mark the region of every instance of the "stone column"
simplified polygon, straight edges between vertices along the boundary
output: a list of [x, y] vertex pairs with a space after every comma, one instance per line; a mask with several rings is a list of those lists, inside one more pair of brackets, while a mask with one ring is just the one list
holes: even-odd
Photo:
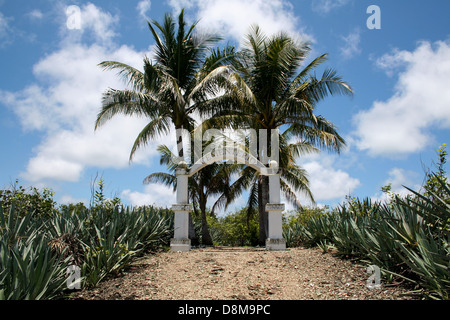
[[277, 173], [269, 174], [269, 202], [266, 206], [266, 210], [268, 213], [268, 237], [266, 240], [266, 249], [271, 250], [286, 250], [286, 243], [283, 237], [282, 232], [282, 212], [284, 211], [285, 207], [284, 203], [280, 203], [280, 192], [281, 188], [280, 183], [280, 176], [278, 173], [278, 165], [275, 161], [271, 161], [270, 166], [271, 169]]
[[188, 176], [185, 168], [180, 166], [175, 172], [177, 179], [177, 204], [172, 205], [172, 209], [174, 212], [174, 238], [172, 238], [170, 243], [171, 251], [189, 251], [191, 248], [191, 242], [189, 238], [188, 228], [189, 224], [189, 214], [193, 209], [193, 205], [188, 203]]

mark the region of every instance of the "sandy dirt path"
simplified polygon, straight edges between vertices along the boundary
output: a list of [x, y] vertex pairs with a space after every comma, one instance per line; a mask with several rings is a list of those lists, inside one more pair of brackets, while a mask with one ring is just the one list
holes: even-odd
[[163, 252], [141, 258], [120, 275], [103, 282], [96, 288], [73, 293], [70, 299], [105, 300], [119, 299], [154, 300], [303, 300], [334, 300], [338, 299], [353, 300], [390, 300], [411, 299], [400, 295], [408, 290], [404, 287], [382, 284], [380, 289], [368, 289], [366, 285], [370, 275], [366, 272], [367, 268], [328, 254], [323, 254], [320, 249], [302, 248], [289, 249], [285, 251], [269, 251], [257, 248], [237, 248], [218, 247], [195, 249], [185, 253], [177, 252]]

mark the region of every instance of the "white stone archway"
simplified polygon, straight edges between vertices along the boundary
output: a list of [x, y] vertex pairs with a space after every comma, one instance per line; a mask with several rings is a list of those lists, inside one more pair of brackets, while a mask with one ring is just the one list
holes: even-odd
[[278, 164], [276, 161], [271, 161], [269, 169], [253, 156], [242, 149], [236, 148], [220, 148], [215, 153], [211, 152], [205, 155], [189, 168], [186, 163], [181, 163], [175, 172], [177, 180], [177, 192], [176, 199], [177, 203], [172, 206], [175, 215], [174, 224], [174, 236], [171, 240], [171, 251], [188, 251], [192, 248], [188, 233], [189, 212], [193, 211], [193, 206], [189, 203], [188, 190], [188, 178], [196, 173], [206, 166], [218, 161], [233, 161], [250, 166], [264, 175], [269, 176], [269, 203], [265, 206], [268, 213], [268, 236], [266, 240], [266, 249], [271, 250], [286, 250], [286, 243], [282, 233], [282, 213], [285, 208], [284, 203], [280, 203], [280, 178]]

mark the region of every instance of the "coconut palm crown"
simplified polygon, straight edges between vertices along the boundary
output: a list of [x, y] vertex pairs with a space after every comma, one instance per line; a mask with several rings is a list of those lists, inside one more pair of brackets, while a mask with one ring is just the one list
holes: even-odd
[[[197, 23], [187, 26], [184, 17], [183, 9], [178, 18], [178, 30], [174, 18], [167, 13], [162, 24], [155, 21], [147, 22], [155, 42], [154, 61], [144, 57], [144, 72], [126, 64], [114, 61], [105, 61], [99, 64], [104, 70], [119, 70], [118, 75], [125, 80], [129, 88], [124, 90], [109, 89], [103, 94], [102, 107], [98, 115], [95, 125], [96, 130], [117, 114], [146, 117], [149, 121], [139, 134], [135, 141], [130, 154], [130, 162], [137, 150], [159, 135], [168, 134], [172, 128], [179, 129], [193, 130], [195, 123], [193, 116], [197, 109], [198, 103], [217, 93], [221, 79], [226, 79], [231, 69], [226, 64], [227, 59], [233, 55], [233, 47], [227, 47], [222, 50], [211, 48], [222, 39], [214, 35], [209, 35], [193, 33]], [[179, 156], [183, 157], [182, 140], [182, 135], [177, 133], [178, 150]]]
[[[237, 128], [280, 130], [280, 149], [274, 151], [279, 153], [282, 183], [282, 190], [287, 199], [298, 205], [296, 193], [302, 191], [312, 199], [305, 173], [295, 162], [298, 156], [323, 149], [339, 153], [345, 146], [345, 141], [339, 134], [336, 127], [322, 116], [314, 114], [318, 103], [330, 95], [353, 95], [353, 89], [332, 69], [326, 69], [319, 79], [313, 72], [327, 60], [327, 54], [320, 55], [302, 69], [300, 68], [310, 52], [309, 43], [299, 43], [284, 32], [269, 37], [264, 34], [258, 26], [253, 26], [244, 43], [244, 47], [234, 65], [237, 72], [224, 94], [204, 102], [200, 109], [205, 117], [210, 119], [204, 123], [204, 127], [215, 127], [226, 126]], [[236, 185], [235, 194], [239, 195], [242, 188], [251, 186], [249, 204], [258, 202], [260, 221], [260, 239], [261, 245], [266, 237], [267, 223], [267, 214], [264, 209], [268, 199], [268, 177], [258, 176], [258, 185], [254, 186], [255, 176], [244, 171]], [[270, 150], [270, 131], [266, 144]]]

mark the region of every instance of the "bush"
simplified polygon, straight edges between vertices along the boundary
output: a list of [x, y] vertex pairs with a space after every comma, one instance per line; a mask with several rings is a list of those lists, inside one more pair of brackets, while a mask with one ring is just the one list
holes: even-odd
[[55, 208], [56, 203], [53, 199], [54, 192], [51, 189], [45, 188], [41, 191], [37, 188], [31, 186], [28, 190], [22, 186], [18, 186], [19, 182], [17, 179], [15, 183], [10, 189], [0, 190], [0, 202], [2, 205], [3, 212], [7, 215], [14, 203], [15, 209], [15, 213], [20, 216], [24, 216], [32, 211], [34, 215], [41, 217], [47, 217], [51, 216]]
[[[328, 224], [324, 224], [323, 220], [329, 210], [328, 206], [323, 208], [313, 207], [304, 207], [283, 216], [283, 236], [286, 241], [287, 247], [297, 247], [301, 245], [306, 246], [315, 246], [319, 242], [331, 237], [331, 235], [327, 236], [326, 234], [329, 229]], [[313, 227], [306, 227], [312, 224], [316, 225]]]
[[208, 217], [208, 222], [210, 229], [211, 236], [215, 245], [228, 246], [254, 246], [258, 245], [259, 230], [259, 226], [256, 209], [251, 216], [248, 216], [247, 209], [242, 209], [236, 212], [228, 214], [223, 217]]

